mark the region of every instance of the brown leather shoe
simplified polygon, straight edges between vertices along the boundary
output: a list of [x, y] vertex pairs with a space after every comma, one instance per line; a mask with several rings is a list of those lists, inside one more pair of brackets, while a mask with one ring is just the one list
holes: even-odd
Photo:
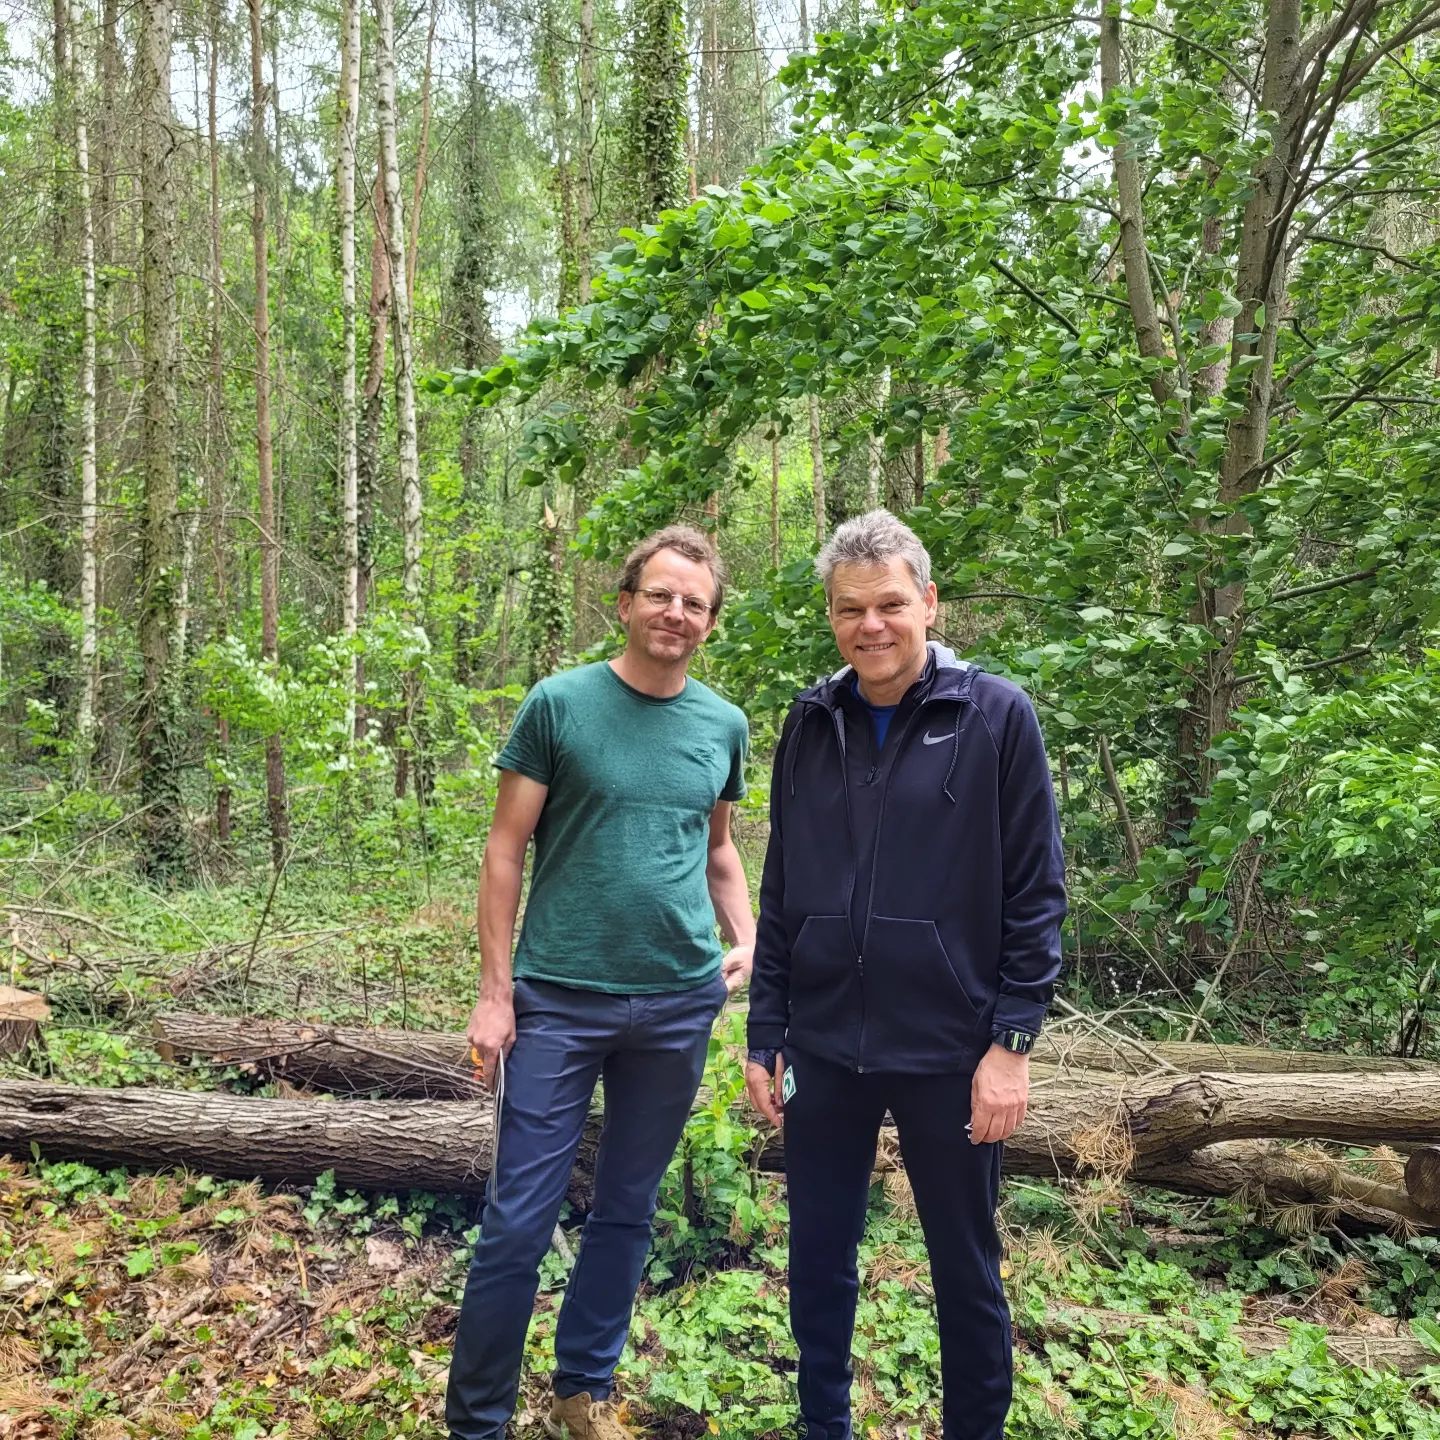
[[552, 1440], [568, 1436], [568, 1440], [636, 1440], [634, 1433], [621, 1423], [616, 1407], [608, 1400], [593, 1401], [590, 1394], [582, 1393], [571, 1397], [553, 1398], [549, 1416], [545, 1422], [545, 1428]]

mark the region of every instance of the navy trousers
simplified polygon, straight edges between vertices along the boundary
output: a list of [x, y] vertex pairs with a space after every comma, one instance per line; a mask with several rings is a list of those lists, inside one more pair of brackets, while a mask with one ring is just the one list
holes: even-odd
[[1003, 1148], [1000, 1144], [972, 1145], [964, 1128], [970, 1117], [972, 1076], [857, 1072], [786, 1048], [785, 1057], [796, 1083], [785, 1109], [785, 1154], [790, 1216], [789, 1284], [792, 1328], [800, 1353], [798, 1380], [801, 1417], [812, 1440], [847, 1440], [851, 1433], [851, 1349], [858, 1293], [857, 1249], [863, 1233], [879, 1130], [887, 1110], [892, 1114], [929, 1254], [941, 1345], [944, 1440], [1001, 1440], [1012, 1393], [1012, 1340], [1009, 1312], [1000, 1281], [1001, 1248], [994, 1220]]
[[515, 1407], [526, 1336], [538, 1287], [538, 1270], [558, 1220], [597, 1080], [603, 1077], [605, 1113], [595, 1172], [594, 1198], [556, 1326], [554, 1392], [562, 1397], [588, 1392], [597, 1399], [607, 1395], [626, 1339], [635, 1295], [649, 1247], [659, 1184], [679, 1142], [703, 1073], [710, 1032], [727, 993], [719, 975], [699, 988], [662, 995], [614, 995], [525, 980], [515, 983], [516, 1042], [507, 1061], [497, 1164], [465, 1290], [448, 1381], [446, 1417], [453, 1440], [500, 1440]]

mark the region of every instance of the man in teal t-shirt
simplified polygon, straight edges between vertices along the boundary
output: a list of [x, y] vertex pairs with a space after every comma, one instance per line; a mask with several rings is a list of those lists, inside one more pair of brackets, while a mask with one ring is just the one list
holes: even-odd
[[[706, 536], [674, 525], [642, 542], [627, 559], [619, 587], [619, 613], [628, 641], [620, 658], [551, 676], [530, 691], [499, 759], [500, 788], [481, 870], [478, 917], [482, 969], [480, 995], [466, 1032], [491, 1081], [504, 1074], [495, 1170], [460, 1314], [447, 1394], [447, 1419], [453, 1440], [500, 1440], [513, 1410], [541, 1261], [555, 1228], [597, 1080], [604, 1078], [605, 1124], [595, 1168], [594, 1198], [556, 1329], [554, 1395], [546, 1427], [557, 1440], [628, 1440], [609, 1397], [648, 1248], [659, 1183], [678, 1143], [702, 1074], [711, 1028], [725, 997], [748, 979], [755, 928], [745, 875], [729, 833], [731, 804], [744, 796], [745, 715], [686, 673], [690, 658], [713, 628], [723, 595], [722, 564]], [[534, 864], [521, 935], [511, 960], [526, 849], [533, 838]], [[716, 921], [733, 948], [722, 958]]]

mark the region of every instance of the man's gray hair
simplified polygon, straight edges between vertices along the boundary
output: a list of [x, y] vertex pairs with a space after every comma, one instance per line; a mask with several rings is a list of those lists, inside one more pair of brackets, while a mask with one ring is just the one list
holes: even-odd
[[895, 557], [903, 559], [922, 594], [929, 585], [931, 577], [931, 560], [919, 538], [912, 530], [888, 510], [876, 509], [846, 521], [839, 526], [817, 556], [816, 563], [828, 599], [832, 592], [834, 571], [838, 565], [885, 566]]

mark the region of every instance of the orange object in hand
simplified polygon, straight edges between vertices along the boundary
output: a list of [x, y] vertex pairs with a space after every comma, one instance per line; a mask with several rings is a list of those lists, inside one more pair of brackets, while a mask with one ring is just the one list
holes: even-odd
[[473, 1078], [476, 1083], [483, 1083], [484, 1073], [484, 1063], [483, 1058], [476, 1047], [472, 1046], [471, 1051], [472, 1062], [474, 1063], [475, 1067]]

